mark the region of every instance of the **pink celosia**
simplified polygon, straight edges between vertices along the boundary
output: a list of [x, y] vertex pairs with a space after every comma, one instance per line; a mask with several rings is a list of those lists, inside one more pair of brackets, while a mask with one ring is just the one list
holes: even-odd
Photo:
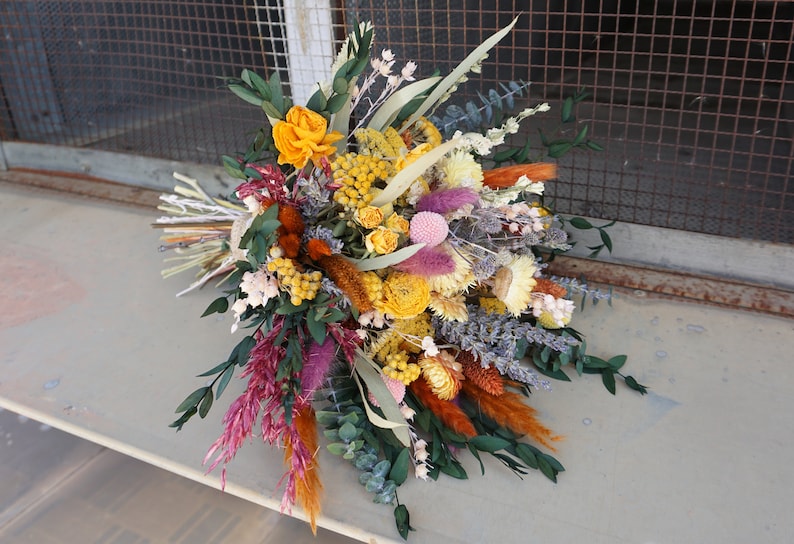
[[[286, 200], [287, 194], [285, 190], [285, 185], [286, 179], [282, 171], [276, 166], [269, 164], [264, 166], [253, 164], [248, 164], [247, 167], [256, 171], [261, 177], [261, 179], [253, 179], [243, 183], [236, 188], [236, 192], [239, 199], [243, 200], [249, 196], [253, 196], [262, 203], [268, 196], [280, 202]], [[264, 189], [267, 194], [262, 194]]]
[[437, 247], [424, 247], [412, 256], [393, 266], [397, 270], [415, 275], [427, 277], [452, 273], [455, 269], [455, 263], [453, 259], [449, 254]]
[[283, 328], [283, 318], [274, 320], [273, 328], [266, 334], [256, 332], [256, 343], [249, 355], [249, 360], [240, 376], [241, 379], [248, 378], [246, 390], [232, 403], [223, 418], [224, 430], [220, 437], [212, 444], [204, 459], [204, 465], [212, 460], [207, 472], [211, 472], [222, 462], [224, 466], [221, 476], [221, 485], [225, 486], [225, 466], [234, 456], [245, 440], [253, 437], [253, 431], [260, 409], [264, 408], [265, 414], [262, 421], [263, 439], [271, 443], [275, 442], [286, 426], [283, 413], [274, 419], [273, 414], [281, 411], [283, 396], [281, 385], [284, 380], [275, 380], [278, 367], [284, 355], [284, 348], [272, 344]]
[[477, 202], [479, 198], [478, 192], [471, 188], [465, 187], [456, 187], [458, 188], [445, 189], [434, 191], [421, 197], [415, 206], [418, 211], [429, 211], [443, 214], [457, 210], [468, 204], [473, 204]]
[[435, 212], [423, 211], [416, 214], [410, 221], [410, 239], [415, 243], [423, 243], [430, 247], [435, 246], [443, 242], [447, 237], [449, 230], [448, 224], [442, 215]]

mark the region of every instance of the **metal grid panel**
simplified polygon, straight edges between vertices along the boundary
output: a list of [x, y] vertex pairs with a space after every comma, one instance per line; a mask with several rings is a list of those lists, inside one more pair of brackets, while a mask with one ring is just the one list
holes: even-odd
[[[413, 2], [355, 2], [359, 17], [372, 18], [388, 26], [378, 37], [394, 49], [419, 58], [425, 68], [439, 67], [446, 72], [461, 54], [523, 11], [514, 35], [497, 48], [482, 77], [462, 92], [493, 88], [506, 79], [533, 80], [532, 100], [547, 100], [559, 108], [562, 100], [584, 85], [594, 98], [579, 107], [580, 122], [591, 124], [590, 136], [606, 148], [603, 153], [574, 153], [562, 160], [560, 180], [549, 188], [559, 211], [677, 229], [791, 243], [794, 239], [794, 199], [792, 147], [794, 132], [794, 81], [792, 27], [792, 2], [570, 0], [518, 2], [501, 0], [484, 7], [473, 1], [462, 11], [459, 2], [426, 2], [418, 9]], [[556, 128], [550, 119], [546, 129]], [[575, 128], [563, 128], [569, 136]]]
[[[249, 108], [221, 87], [221, 77], [238, 76], [243, 66], [263, 70], [285, 66], [283, 40], [279, 35], [280, 11], [277, 7], [255, 9], [220, 0], [173, 2], [150, 0], [131, 2], [101, 1], [35, 1], [5, 0], [0, 3], [0, 21], [5, 39], [0, 45], [0, 82], [7, 111], [0, 135], [5, 140], [54, 143], [206, 163], [217, 163], [220, 153], [246, 145], [245, 132], [258, 128]], [[268, 27], [267, 39], [260, 38], [261, 27]], [[275, 63], [280, 52], [281, 64]]]
[[[531, 101], [547, 100], [558, 108], [564, 98], [585, 85], [594, 98], [580, 105], [578, 119], [591, 125], [590, 137], [607, 148], [601, 153], [574, 152], [561, 162], [560, 179], [548, 188], [560, 211], [677, 229], [790, 243], [794, 240], [794, 188], [791, 183], [794, 122], [794, 40], [792, 36], [793, 2], [696, 0], [496, 0], [492, 2], [424, 0], [347, 0], [328, 4], [317, 0], [300, 4], [320, 6], [338, 43], [355, 18], [375, 21], [378, 48], [389, 47], [404, 60], [416, 60], [424, 77], [437, 68], [445, 73], [487, 36], [521, 13], [517, 29], [494, 50], [480, 77], [467, 83], [455, 97], [458, 103], [508, 80], [532, 80]], [[305, 42], [324, 42], [305, 24], [293, 35], [288, 24], [295, 2], [230, 3], [225, 1], [59, 2], [6, 0], [0, 4], [0, 22], [7, 40], [0, 44], [0, 81], [6, 108], [0, 107], [0, 137], [7, 140], [54, 142], [215, 164], [219, 155], [246, 145], [244, 134], [261, 123], [250, 107], [218, 88], [218, 76], [235, 76], [245, 66], [266, 73], [276, 69], [295, 86], [318, 70], [304, 63], [316, 53]], [[529, 122], [551, 131], [556, 127], [555, 116]], [[298, 12], [304, 24], [313, 13]]]

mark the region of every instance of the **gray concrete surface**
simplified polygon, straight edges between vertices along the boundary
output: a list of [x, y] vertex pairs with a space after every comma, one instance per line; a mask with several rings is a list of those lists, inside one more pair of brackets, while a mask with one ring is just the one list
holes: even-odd
[[0, 410], [0, 515], [0, 542], [7, 544], [142, 544], [151, 543], [200, 544], [251, 543], [268, 544], [353, 543], [349, 538], [320, 529], [316, 539], [302, 522], [184, 478], [8, 411]]

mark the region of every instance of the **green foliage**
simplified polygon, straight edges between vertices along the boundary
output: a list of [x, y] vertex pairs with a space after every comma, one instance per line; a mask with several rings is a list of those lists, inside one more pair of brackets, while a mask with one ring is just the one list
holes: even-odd
[[601, 241], [601, 245], [589, 246], [586, 247], [592, 251], [587, 257], [592, 258], [596, 258], [605, 247], [611, 253], [613, 249], [613, 243], [607, 231], [607, 229], [613, 226], [616, 222], [614, 220], [606, 224], [599, 226], [594, 225], [586, 219], [581, 217], [573, 217], [566, 220], [564, 217], [560, 217], [561, 227], [565, 228], [566, 224], [578, 230], [596, 230], [599, 234]]
[[458, 130], [473, 132], [484, 132], [489, 128], [500, 125], [516, 108], [516, 97], [523, 98], [531, 83], [511, 81], [505, 84], [500, 82], [501, 90], [491, 89], [484, 93], [477, 92], [480, 103], [469, 101], [463, 107], [454, 104], [447, 106], [442, 114], [434, 114], [428, 118], [439, 130], [447, 140]]
[[[573, 138], [560, 138], [552, 139], [539, 128], [538, 130], [541, 143], [545, 148], [548, 156], [555, 159], [560, 158], [570, 151], [577, 148], [599, 151], [603, 150], [602, 146], [588, 138], [589, 125], [583, 125]], [[560, 126], [557, 131], [560, 132], [565, 125], [576, 124], [575, 107], [589, 96], [585, 89], [581, 88], [572, 96], [567, 97], [562, 104], [560, 112]]]
[[[215, 399], [221, 396], [233, 374], [235, 366], [244, 366], [247, 362], [250, 351], [256, 343], [252, 336], [246, 336], [235, 346], [227, 360], [220, 363], [211, 369], [199, 375], [201, 377], [215, 376], [209, 384], [194, 391], [181, 402], [176, 409], [175, 413], [183, 413], [180, 417], [169, 425], [179, 431], [197, 412], [201, 418], [205, 418], [212, 406]], [[217, 386], [217, 390], [213, 394], [213, 387]]]
[[357, 404], [362, 398], [354, 396], [356, 388], [347, 377], [341, 389], [335, 388], [328, 397], [336, 402], [325, 409], [316, 413], [316, 420], [325, 428], [324, 435], [330, 442], [327, 446], [328, 451], [347, 460], [360, 472], [358, 480], [368, 493], [373, 494], [373, 502], [384, 504], [396, 504], [394, 515], [399, 534], [405, 538], [411, 529], [407, 507], [399, 504], [397, 497], [397, 488], [406, 481], [411, 463], [410, 451], [393, 439], [385, 439], [385, 434], [390, 432], [371, 424], [362, 408]]

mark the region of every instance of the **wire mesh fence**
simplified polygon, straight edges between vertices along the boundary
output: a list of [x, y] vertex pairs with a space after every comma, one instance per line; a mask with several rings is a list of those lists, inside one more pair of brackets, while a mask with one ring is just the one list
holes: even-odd
[[[336, 48], [355, 20], [371, 19], [376, 25], [376, 50], [391, 48], [401, 61], [416, 60], [420, 76], [448, 72], [483, 39], [521, 14], [516, 28], [491, 54], [480, 75], [470, 74], [470, 79], [437, 114], [442, 119], [447, 105], [473, 102], [484, 108], [491, 89], [503, 97], [508, 90], [502, 84], [531, 82], [523, 101], [549, 101], [554, 110], [513, 143], [520, 146], [529, 137], [535, 157], [542, 159], [546, 150], [535, 131], [538, 126], [551, 138], [570, 139], [587, 124], [588, 137], [605, 147], [601, 152], [575, 151], [560, 159], [560, 179], [547, 187], [558, 211], [675, 229], [787, 243], [794, 241], [794, 204], [792, 136], [794, 132], [794, 2], [675, 0], [536, 0], [454, 1], [362, 0], [313, 1], [263, 0], [233, 3], [222, 0], [170, 2], [154, 0], [131, 2], [87, 0], [58, 2], [6, 0], [0, 4], [0, 22], [4, 39], [0, 44], [0, 140], [52, 143], [217, 165], [220, 155], [242, 149], [265, 116], [224, 89], [222, 78], [238, 76], [243, 67], [270, 74], [276, 71], [297, 102], [307, 97], [312, 82], [325, 77]], [[559, 125], [563, 100], [583, 88], [590, 94], [576, 109], [577, 122]]]

